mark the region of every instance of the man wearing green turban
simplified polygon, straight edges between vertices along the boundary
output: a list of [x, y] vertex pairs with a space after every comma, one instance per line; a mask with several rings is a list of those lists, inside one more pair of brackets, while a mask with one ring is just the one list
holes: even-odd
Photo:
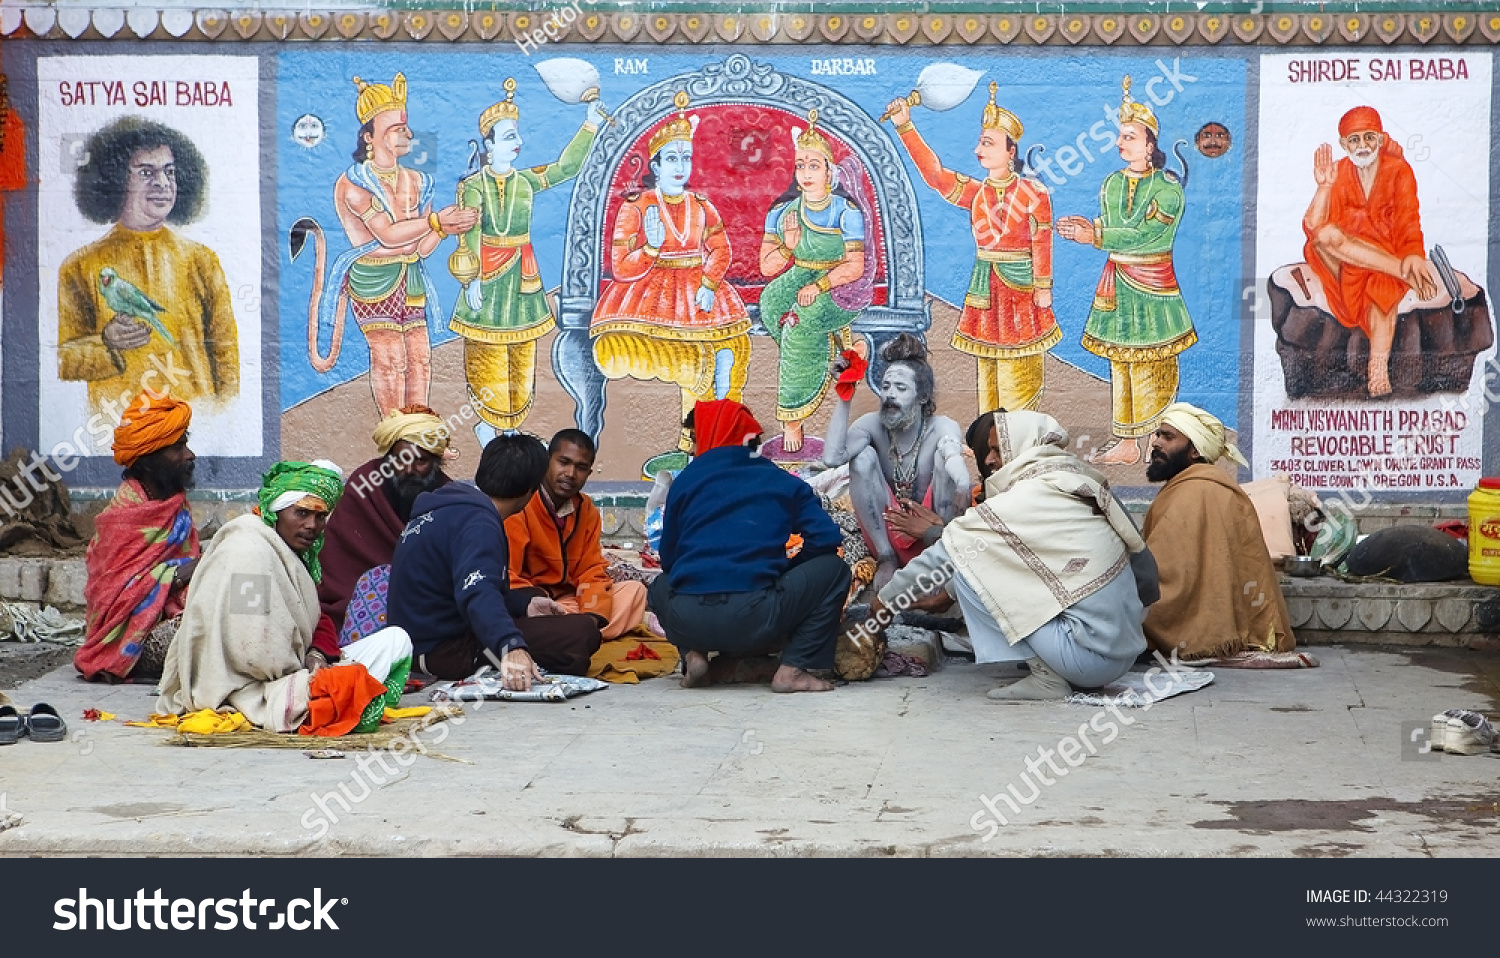
[[323, 580], [318, 557], [324, 542], [324, 532], [329, 516], [340, 500], [343, 490], [342, 474], [336, 465], [326, 460], [317, 460], [311, 463], [287, 461], [277, 463], [264, 476], [258, 499], [258, 512], [263, 522], [272, 528], [299, 556], [316, 584]]
[[[211, 542], [196, 571], [180, 627], [169, 649], [156, 711], [175, 714], [206, 709], [234, 708], [259, 727], [286, 732], [305, 726], [316, 734], [342, 734], [361, 721], [361, 710], [388, 691], [383, 683], [408, 669], [412, 644], [403, 629], [385, 629], [340, 650], [332, 623], [321, 611], [316, 589], [322, 573], [318, 558], [328, 517], [342, 496], [343, 478], [333, 462], [278, 462], [264, 475], [255, 512], [227, 522]], [[332, 695], [333, 687], [353, 683], [363, 698]], [[360, 710], [333, 715], [327, 702], [353, 702]], [[345, 672], [348, 664], [360, 665], [367, 675]]]

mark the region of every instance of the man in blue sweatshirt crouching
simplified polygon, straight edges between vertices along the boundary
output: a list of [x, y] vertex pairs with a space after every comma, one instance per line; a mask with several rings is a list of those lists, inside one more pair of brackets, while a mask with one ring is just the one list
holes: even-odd
[[[651, 584], [650, 601], [669, 638], [683, 653], [685, 687], [698, 687], [731, 677], [742, 663], [781, 652], [770, 686], [776, 692], [827, 691], [833, 685], [806, 670], [832, 668], [841, 614], [852, 574], [838, 553], [842, 535], [807, 484], [756, 454], [762, 428], [747, 408], [733, 401], [698, 402], [684, 425], [695, 433], [695, 457], [673, 483], [665, 505], [660, 553], [664, 572]], [[720, 653], [711, 665], [708, 654]]]
[[549, 462], [545, 446], [534, 437], [516, 434], [495, 437], [483, 449], [473, 485], [457, 481], [418, 496], [394, 554], [389, 587], [388, 622], [408, 631], [418, 668], [444, 679], [465, 678], [487, 663], [499, 668], [505, 688], [525, 692], [540, 675], [538, 665], [558, 674], [584, 675], [601, 642], [600, 619], [590, 614], [569, 614], [540, 590], [510, 590], [509, 553], [503, 520], [525, 508], [543, 479]]

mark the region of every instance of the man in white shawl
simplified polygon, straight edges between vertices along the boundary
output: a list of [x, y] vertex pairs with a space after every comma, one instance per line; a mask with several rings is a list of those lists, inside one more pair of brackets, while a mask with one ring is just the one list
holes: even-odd
[[1025, 679], [987, 693], [991, 699], [1010, 701], [1062, 699], [1077, 687], [1096, 688], [1120, 678], [1147, 647], [1142, 628], [1144, 609], [1131, 561], [1138, 556], [1149, 567], [1145, 543], [1101, 474], [1067, 451], [1068, 435], [1056, 420], [1042, 413], [994, 412], [984, 467], [989, 471], [984, 500], [944, 527], [941, 539], [895, 576], [871, 606], [876, 623], [945, 586], [957, 597], [978, 664], [1025, 660], [1031, 671]]
[[[226, 707], [239, 711], [254, 725], [282, 733], [297, 730], [308, 718], [312, 674], [334, 662], [360, 664], [381, 684], [402, 659], [410, 659], [411, 643], [403, 629], [388, 628], [339, 650], [335, 631], [322, 613], [317, 595], [318, 558], [328, 517], [342, 495], [342, 474], [333, 463], [278, 462], [264, 477], [256, 513], [235, 518], [223, 526], [202, 555], [179, 627], [168, 651], [156, 712], [173, 714]], [[343, 722], [351, 727], [360, 718], [357, 710]]]

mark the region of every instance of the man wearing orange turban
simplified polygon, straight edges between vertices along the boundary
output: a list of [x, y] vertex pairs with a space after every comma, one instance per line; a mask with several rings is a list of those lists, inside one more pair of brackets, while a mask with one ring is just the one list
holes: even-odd
[[1317, 188], [1302, 224], [1307, 235], [1304, 257], [1321, 282], [1330, 311], [1345, 327], [1361, 329], [1369, 338], [1368, 390], [1372, 398], [1390, 394], [1389, 358], [1395, 331], [1397, 306], [1409, 288], [1426, 300], [1438, 291], [1425, 258], [1415, 175], [1398, 145], [1385, 133], [1378, 112], [1364, 105], [1347, 112], [1339, 122], [1340, 143], [1348, 156], [1335, 164], [1331, 144], [1323, 144], [1315, 151], [1314, 172]]
[[188, 403], [148, 392], [140, 395], [124, 412], [114, 435], [114, 461], [126, 467], [116, 495], [96, 519], [96, 533], [87, 551], [85, 598], [88, 612], [84, 644], [75, 655], [75, 666], [86, 680], [156, 680], [185, 602], [185, 590], [201, 552], [185, 494], [193, 483], [195, 456], [187, 444], [191, 412]]

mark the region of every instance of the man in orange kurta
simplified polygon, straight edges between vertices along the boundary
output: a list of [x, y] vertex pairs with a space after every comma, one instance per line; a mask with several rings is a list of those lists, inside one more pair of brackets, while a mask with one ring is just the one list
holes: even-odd
[[601, 546], [602, 521], [597, 507], [582, 492], [595, 458], [595, 444], [587, 434], [575, 429], [565, 429], [554, 436], [549, 447], [548, 469], [541, 486], [525, 508], [505, 521], [505, 530], [510, 552], [511, 589], [542, 589], [569, 613], [588, 613], [599, 617], [603, 640], [613, 640], [643, 623], [647, 590], [641, 582], [612, 582]]
[[1371, 107], [1361, 106], [1348, 111], [1339, 122], [1340, 143], [1348, 155], [1335, 165], [1331, 145], [1323, 143], [1315, 153], [1314, 168], [1317, 189], [1302, 223], [1307, 236], [1304, 257], [1321, 282], [1330, 311], [1342, 325], [1363, 330], [1370, 340], [1368, 388], [1372, 398], [1390, 393], [1389, 356], [1394, 337], [1397, 306], [1409, 288], [1426, 300], [1438, 292], [1425, 256], [1415, 175], [1400, 146], [1384, 133], [1380, 115]]

